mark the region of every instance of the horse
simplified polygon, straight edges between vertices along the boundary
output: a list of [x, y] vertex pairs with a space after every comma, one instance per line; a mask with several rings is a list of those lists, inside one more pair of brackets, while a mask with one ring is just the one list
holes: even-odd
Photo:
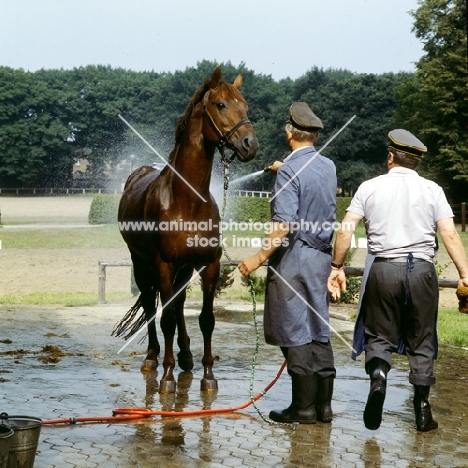
[[[216, 149], [224, 156], [225, 146], [233, 151], [233, 157], [244, 163], [256, 157], [258, 140], [247, 114], [248, 106], [239, 89], [242, 84], [242, 74], [238, 75], [232, 84], [224, 81], [219, 65], [191, 98], [184, 114], [178, 119], [175, 131], [175, 145], [164, 168], [159, 170], [152, 166], [144, 166], [131, 173], [126, 182], [119, 205], [118, 216], [119, 226], [134, 226], [128, 229], [119, 228], [130, 252], [134, 270], [135, 281], [140, 291], [139, 299], [114, 329], [113, 335], [128, 338], [147, 324], [148, 348], [141, 370], [145, 372], [157, 370], [160, 348], [156, 331], [155, 318], [159, 297], [162, 305], [160, 324], [164, 339], [163, 375], [160, 384], [160, 393], [175, 393], [176, 385], [173, 372], [175, 365], [173, 350], [174, 335], [177, 327], [178, 365], [183, 371], [192, 371], [193, 360], [184, 317], [184, 305], [187, 287], [196, 269], [202, 279], [203, 299], [199, 322], [204, 341], [202, 391], [215, 391], [219, 388], [213, 372], [211, 341], [215, 323], [213, 304], [219, 276], [222, 248], [219, 228], [220, 218], [218, 207], [209, 190], [213, 162]], [[137, 313], [142, 307], [144, 312], [137, 318]]]

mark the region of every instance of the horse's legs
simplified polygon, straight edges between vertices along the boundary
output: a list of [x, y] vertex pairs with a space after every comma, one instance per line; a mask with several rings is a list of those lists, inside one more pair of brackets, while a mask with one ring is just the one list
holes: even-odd
[[173, 352], [173, 345], [175, 332], [177, 323], [174, 306], [173, 287], [174, 274], [172, 265], [159, 262], [159, 279], [162, 308], [162, 314], [160, 322], [165, 341], [163, 365], [164, 372], [160, 384], [160, 393], [175, 393], [176, 389], [176, 384], [173, 373], [175, 365], [175, 360]]
[[180, 351], [178, 354], [178, 363], [180, 368], [185, 371], [191, 371], [193, 368], [193, 357], [190, 348], [190, 339], [187, 332], [186, 327], [184, 313], [184, 305], [186, 297], [186, 289], [193, 272], [193, 267], [186, 267], [178, 272], [174, 284], [174, 288], [175, 292], [181, 291], [174, 300], [174, 311], [176, 315], [178, 336], [177, 341]]
[[160, 352], [160, 347], [157, 337], [155, 320], [156, 310], [155, 304], [156, 296], [156, 289], [154, 283], [154, 271], [150, 264], [145, 262], [132, 252], [132, 260], [134, 267], [134, 271], [135, 281], [141, 293], [141, 299], [147, 324], [148, 336], [148, 344], [147, 355], [140, 370], [144, 372], [155, 371], [158, 365], [157, 358]]
[[203, 335], [204, 343], [204, 354], [202, 360], [204, 371], [203, 378], [201, 381], [201, 391], [215, 391], [219, 388], [212, 370], [214, 362], [211, 345], [212, 335], [215, 324], [215, 319], [213, 311], [213, 302], [219, 276], [220, 265], [218, 260], [202, 270], [201, 275], [203, 282], [203, 305], [201, 313], [199, 317], [199, 323], [201, 331]]

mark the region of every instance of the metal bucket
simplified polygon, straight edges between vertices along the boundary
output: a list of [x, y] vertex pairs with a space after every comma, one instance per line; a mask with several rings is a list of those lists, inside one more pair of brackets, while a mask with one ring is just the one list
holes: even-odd
[[7, 468], [8, 457], [11, 443], [13, 434], [14, 434], [13, 430], [8, 426], [0, 423], [0, 468]]
[[8, 460], [6, 468], [33, 468], [35, 458], [38, 445], [42, 421], [40, 418], [25, 416], [13, 416], [2, 414], [0, 421], [5, 422], [14, 432], [10, 445]]

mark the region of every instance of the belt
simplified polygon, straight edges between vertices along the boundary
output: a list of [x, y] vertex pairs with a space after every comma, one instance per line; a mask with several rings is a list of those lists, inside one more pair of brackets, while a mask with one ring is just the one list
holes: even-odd
[[404, 263], [406, 268], [406, 277], [405, 296], [405, 300], [404, 305], [407, 305], [409, 296], [409, 275], [411, 271], [414, 267], [414, 263], [425, 262], [425, 260], [419, 258], [415, 258], [411, 252], [407, 256], [403, 256], [391, 258], [378, 257], [374, 259], [374, 262]]
[[[399, 257], [389, 258], [380, 257], [376, 257], [373, 262], [393, 262], [404, 263], [408, 260], [408, 256], [403, 256]], [[418, 258], [413, 257], [411, 261], [414, 262], [422, 262], [426, 261], [426, 260]]]

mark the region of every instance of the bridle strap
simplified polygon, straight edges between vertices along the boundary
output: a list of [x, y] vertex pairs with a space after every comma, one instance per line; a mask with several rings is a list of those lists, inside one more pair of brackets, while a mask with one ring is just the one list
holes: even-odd
[[228, 142], [232, 135], [236, 132], [238, 128], [245, 124], [250, 123], [250, 121], [247, 117], [238, 122], [232, 129], [228, 131], [223, 134], [216, 125], [208, 110], [206, 103], [203, 108], [204, 113], [207, 117], [209, 122], [216, 134], [218, 138], [218, 143], [217, 145], [220, 149], [225, 147], [228, 143]]

